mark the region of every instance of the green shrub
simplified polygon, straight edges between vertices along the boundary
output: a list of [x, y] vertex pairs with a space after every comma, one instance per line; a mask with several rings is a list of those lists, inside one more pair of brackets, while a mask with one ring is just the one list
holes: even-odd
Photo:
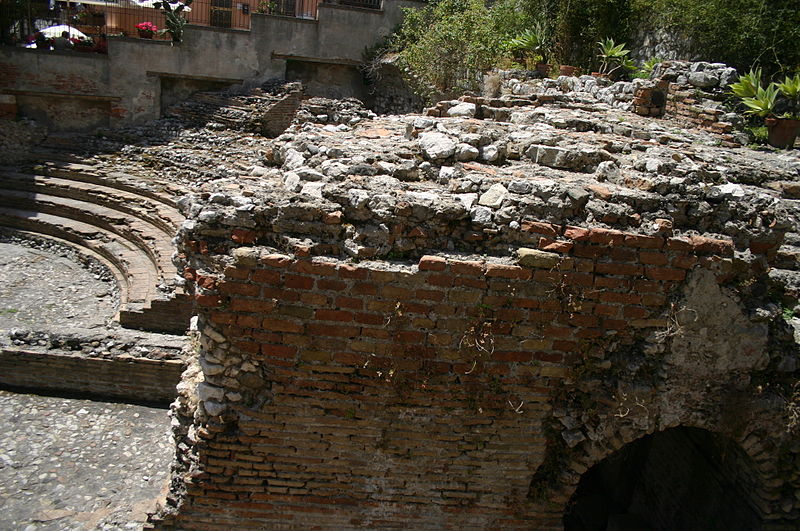
[[546, 19], [552, 21], [556, 56], [561, 63], [594, 68], [598, 66], [594, 53], [597, 42], [608, 37], [619, 42], [629, 40], [631, 24], [633, 22], [630, 0], [586, 0], [582, 1], [552, 0], [542, 0], [540, 9], [545, 13]]
[[397, 44], [400, 50], [400, 58], [421, 83], [430, 85], [443, 94], [454, 94], [469, 90], [478, 90], [482, 82], [482, 73], [492, 67], [502, 54], [504, 36], [498, 32], [489, 11], [481, 0], [442, 0], [422, 9], [406, 9], [405, 18], [398, 35]]
[[768, 130], [766, 126], [754, 126], [746, 126], [745, 130], [751, 134], [755, 145], [763, 145], [767, 143], [768, 135]]
[[[596, 69], [601, 65], [601, 58], [595, 55], [596, 43], [607, 38], [617, 42], [631, 42], [633, 30], [646, 23], [648, 27], [665, 28], [686, 36], [690, 43], [692, 52], [704, 61], [724, 62], [744, 72], [752, 65], [760, 66], [767, 78], [773, 78], [777, 72], [794, 73], [800, 70], [800, 11], [797, 0], [766, 0], [758, 2], [739, 0], [499, 0], [488, 4], [480, 0], [431, 0], [423, 9], [408, 9], [401, 29], [392, 40], [392, 45], [419, 83], [448, 94], [479, 88], [481, 72], [498, 64], [529, 63], [539, 54], [545, 61]], [[650, 71], [640, 71], [639, 76], [649, 75]], [[742, 97], [755, 97], [754, 91]], [[633, 65], [627, 60], [625, 70]]]

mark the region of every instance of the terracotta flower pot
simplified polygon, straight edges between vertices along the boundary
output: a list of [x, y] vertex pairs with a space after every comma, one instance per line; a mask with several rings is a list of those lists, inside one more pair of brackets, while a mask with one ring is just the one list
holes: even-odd
[[768, 144], [777, 148], [792, 148], [800, 131], [800, 120], [787, 118], [767, 118], [765, 122], [768, 129]]
[[577, 67], [568, 65], [561, 65], [560, 68], [560, 74], [566, 76], [574, 76], [576, 73], [578, 69]]
[[536, 66], [536, 71], [540, 73], [543, 77], [547, 77], [549, 74], [551, 68], [551, 64], [541, 63], [537, 63]]

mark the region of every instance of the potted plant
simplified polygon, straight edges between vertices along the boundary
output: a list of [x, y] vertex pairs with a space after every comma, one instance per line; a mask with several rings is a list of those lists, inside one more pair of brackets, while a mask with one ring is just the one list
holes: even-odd
[[70, 41], [72, 42], [74, 50], [80, 52], [93, 52], [95, 48], [95, 45], [91, 37], [84, 38], [80, 37], [78, 38], [71, 38]]
[[761, 84], [761, 69], [752, 69], [749, 73], [740, 77], [738, 81], [731, 85], [732, 92], [741, 98], [747, 109], [748, 114], [755, 115], [763, 118], [768, 131], [767, 143], [777, 148], [792, 148], [800, 131], [800, 74], [790, 77], [786, 76], [782, 83], [771, 83], [764, 88]]
[[545, 77], [549, 74], [550, 69], [550, 65], [546, 63], [546, 30], [542, 24], [538, 23], [531, 28], [511, 39], [506, 44], [507, 48], [512, 54], [516, 62], [526, 65], [531, 62], [534, 62], [536, 70]]
[[157, 8], [161, 8], [164, 12], [167, 29], [162, 31], [170, 34], [173, 42], [181, 42], [184, 28], [187, 23], [187, 19], [183, 15], [184, 10], [190, 10], [189, 6], [194, 0], [185, 0], [181, 2], [174, 2], [172, 3], [168, 0], [163, 0], [152, 5]]
[[792, 77], [786, 76], [782, 82], [775, 84], [781, 96], [775, 103], [775, 116], [765, 120], [768, 130], [768, 143], [773, 146], [790, 148], [794, 146], [795, 141], [800, 131], [800, 73]]
[[158, 30], [157, 26], [151, 22], [147, 21], [134, 25], [137, 30], [140, 38], [148, 39], [152, 39]]
[[573, 76], [578, 74], [579, 68], [575, 66], [567, 65], [560, 65], [559, 68], [560, 75], [567, 76]]
[[277, 2], [273, 0], [261, 0], [258, 4], [257, 9], [256, 7], [255, 13], [262, 14], [272, 14], [276, 12]]

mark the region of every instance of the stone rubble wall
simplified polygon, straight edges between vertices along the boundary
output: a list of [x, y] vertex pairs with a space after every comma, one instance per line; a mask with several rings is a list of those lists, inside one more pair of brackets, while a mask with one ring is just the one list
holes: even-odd
[[[184, 378], [176, 411], [178, 463], [167, 508], [152, 523], [158, 529], [217, 529], [234, 526], [270, 528], [475, 528], [561, 529], [563, 512], [583, 472], [632, 441], [675, 426], [703, 428], [738, 443], [749, 461], [728, 474], [756, 487], [749, 495], [761, 518], [775, 529], [795, 524], [800, 513], [792, 493], [800, 484], [783, 401], [756, 394], [757, 381], [784, 382], [797, 372], [796, 349], [778, 347], [785, 334], [778, 306], [766, 301], [767, 277], [796, 215], [785, 191], [759, 189], [764, 183], [793, 182], [797, 163], [710, 145], [707, 132], [683, 131], [671, 122], [612, 112], [608, 104], [560, 93], [492, 98], [469, 96], [437, 105], [427, 116], [391, 117], [334, 124], [309, 107], [298, 122], [274, 140], [253, 186], [209, 187], [180, 200], [188, 219], [179, 233], [179, 262], [199, 310], [200, 349], [196, 367]], [[504, 112], [507, 122], [480, 119]]]
[[409, 76], [413, 78], [413, 73], [397, 65], [397, 56], [391, 54], [382, 58], [375, 67], [376, 71], [369, 77], [370, 107], [380, 114], [402, 114], [420, 112], [424, 106], [424, 99], [415, 92], [406, 80]]
[[[600, 102], [622, 110], [627, 110], [645, 116], [658, 116], [667, 115], [721, 134], [729, 134], [742, 119], [734, 113], [727, 112], [721, 104], [728, 95], [727, 87], [738, 79], [737, 70], [721, 63], [694, 62], [670, 60], [660, 63], [654, 70], [649, 79], [637, 79], [612, 83], [606, 79], [585, 75], [578, 77], [561, 76], [557, 78], [533, 82], [526, 80], [516, 72], [500, 72], [502, 92], [515, 96], [530, 97], [544, 95], [557, 97], [566, 94], [572, 102]], [[653, 99], [654, 91], [660, 93], [656, 105]], [[726, 139], [732, 141], [732, 136]]]

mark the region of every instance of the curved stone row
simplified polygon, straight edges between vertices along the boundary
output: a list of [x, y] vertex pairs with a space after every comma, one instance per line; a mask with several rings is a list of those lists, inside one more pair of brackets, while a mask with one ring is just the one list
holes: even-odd
[[52, 164], [45, 167], [37, 167], [37, 173], [25, 173], [9, 169], [1, 170], [3, 194], [0, 198], [0, 224], [15, 229], [29, 231], [59, 239], [102, 261], [116, 276], [121, 292], [121, 303], [118, 319], [123, 326], [163, 332], [182, 332], [187, 328], [191, 310], [191, 302], [176, 283], [176, 269], [171, 260], [173, 250], [171, 239], [183, 219], [169, 198], [151, 190], [142, 189], [104, 177], [89, 166], [70, 164]]

